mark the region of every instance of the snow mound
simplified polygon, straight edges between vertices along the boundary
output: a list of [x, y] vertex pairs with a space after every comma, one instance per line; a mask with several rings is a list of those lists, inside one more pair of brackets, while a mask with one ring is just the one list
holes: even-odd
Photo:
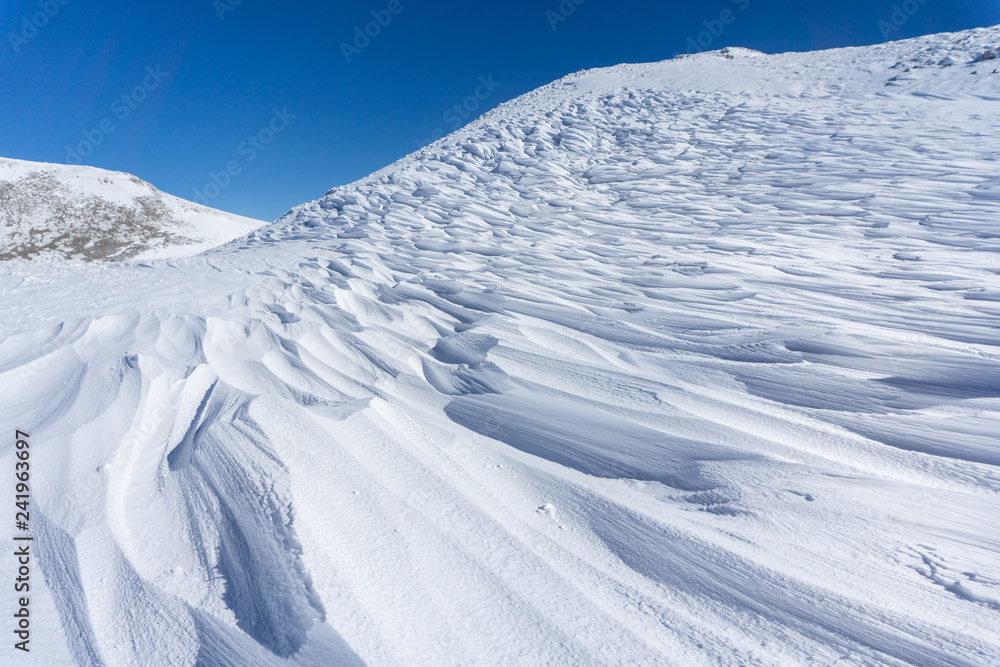
[[[574, 74], [497, 108], [463, 130], [236, 241], [196, 257], [115, 265], [9, 264], [0, 267], [0, 429], [31, 433], [33, 525], [39, 570], [33, 580], [34, 664], [250, 665], [419, 664], [1000, 665], [1000, 173], [1000, 75], [973, 59], [1000, 39], [992, 28], [858, 49], [727, 58], [714, 54]], [[0, 466], [13, 471], [13, 443], [7, 440]]]
[[242, 236], [266, 223], [218, 211], [165, 194], [135, 176], [93, 168], [36, 163], [0, 158], [0, 261], [13, 259], [107, 261], [192, 255]]

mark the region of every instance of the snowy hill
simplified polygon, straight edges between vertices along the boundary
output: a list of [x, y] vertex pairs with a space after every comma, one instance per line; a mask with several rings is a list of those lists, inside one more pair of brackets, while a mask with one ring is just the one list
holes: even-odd
[[[357, 183], [337, 189], [242, 239], [196, 257], [122, 265], [9, 264], [1, 266], [0, 419], [5, 433], [30, 432], [33, 650], [25, 664], [262, 665], [399, 664], [1000, 665], [1000, 72], [982, 53], [1000, 45], [999, 27], [870, 47], [772, 56], [735, 50], [575, 74], [506, 104], [469, 126]], [[15, 469], [14, 438], [8, 438], [0, 467]]]
[[162, 193], [149, 184], [131, 175], [94, 168], [38, 163], [0, 158], [0, 261], [15, 259], [72, 259], [88, 261], [112, 261], [133, 258], [143, 259], [193, 255], [241, 236], [266, 223], [215, 210]]

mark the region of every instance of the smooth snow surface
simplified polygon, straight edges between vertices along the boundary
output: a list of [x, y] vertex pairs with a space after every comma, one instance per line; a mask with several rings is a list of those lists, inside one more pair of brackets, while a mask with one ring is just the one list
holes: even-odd
[[[115, 265], [17, 264], [0, 267], [4, 308], [0, 349], [2, 429], [32, 433], [37, 558], [33, 664], [130, 665], [998, 665], [1000, 653], [1000, 72], [977, 56], [1000, 45], [1000, 27], [857, 49], [771, 56], [737, 50], [577, 74], [506, 104], [468, 127], [356, 184], [336, 189], [244, 239], [194, 258]], [[13, 470], [12, 437], [5, 436], [1, 470]]]
[[0, 261], [16, 259], [106, 261], [191, 256], [240, 237], [260, 227], [266, 223], [216, 210], [168, 195], [132, 175], [90, 167], [48, 164], [0, 158]]

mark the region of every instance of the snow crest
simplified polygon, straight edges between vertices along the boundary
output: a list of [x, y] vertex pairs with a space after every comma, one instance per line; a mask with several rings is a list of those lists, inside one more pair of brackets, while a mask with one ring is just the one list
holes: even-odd
[[976, 665], [1000, 663], [1000, 274], [999, 75], [979, 54], [1000, 44], [1000, 29], [991, 28], [860, 49], [768, 56], [736, 50], [573, 75], [494, 110], [469, 127], [352, 186], [341, 187], [238, 241], [196, 257], [108, 266], [13, 265], [1, 268], [8, 313], [0, 324], [0, 422], [32, 433], [43, 591], [32, 613], [45, 620], [46, 664], [250, 665], [411, 664], [805, 664]]

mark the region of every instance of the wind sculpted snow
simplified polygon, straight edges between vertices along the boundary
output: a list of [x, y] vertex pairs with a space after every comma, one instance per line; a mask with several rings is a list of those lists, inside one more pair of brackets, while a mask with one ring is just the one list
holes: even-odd
[[736, 50], [576, 74], [500, 107], [467, 128], [353, 185], [341, 187], [241, 240], [193, 258], [95, 266], [4, 266], [0, 389], [4, 429], [31, 431], [39, 525], [38, 664], [289, 665], [372, 664], [983, 665], [1000, 663], [1000, 234], [1000, 113], [1000, 72], [977, 56], [1000, 42], [1000, 29], [993, 28], [857, 49], [772, 56]]

